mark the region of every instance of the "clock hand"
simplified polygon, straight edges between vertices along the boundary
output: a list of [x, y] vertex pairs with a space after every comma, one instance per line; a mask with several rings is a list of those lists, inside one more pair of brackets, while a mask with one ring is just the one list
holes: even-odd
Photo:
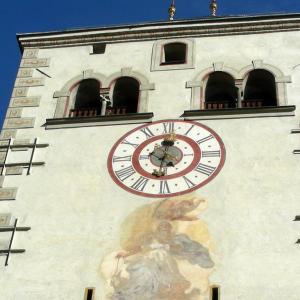
[[162, 170], [164, 166], [163, 165], [164, 161], [165, 163], [165, 159], [167, 155], [167, 153], [169, 146], [165, 146], [167, 147], [163, 150], [161, 149], [159, 150], [163, 151], [163, 156], [160, 158], [159, 158], [161, 161], [159, 168], [159, 170], [157, 170], [155, 169], [152, 174], [153, 175], [159, 177], [166, 175], [164, 174], [166, 173]]

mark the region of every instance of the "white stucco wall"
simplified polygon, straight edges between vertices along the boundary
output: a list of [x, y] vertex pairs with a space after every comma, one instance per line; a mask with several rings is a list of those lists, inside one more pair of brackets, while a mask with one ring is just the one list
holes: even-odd
[[[57, 100], [52, 93], [61, 89], [68, 80], [89, 69], [107, 76], [129, 67], [147, 77], [150, 82], [155, 84], [155, 90], [149, 91], [148, 111], [154, 113], [154, 120], [179, 118], [183, 111], [190, 109], [191, 91], [185, 87], [187, 81], [194, 80], [200, 72], [212, 66], [213, 62], [224, 62], [225, 66], [238, 71], [256, 60], [275, 66], [292, 79], [292, 83], [287, 83], [287, 105], [299, 105], [300, 75], [299, 62], [300, 32], [276, 33], [195, 38], [195, 69], [150, 72], [153, 41], [107, 44], [105, 55], [89, 55], [90, 46], [40, 49], [39, 56], [51, 58], [50, 67], [42, 69], [52, 77], [46, 79], [45, 86], [30, 88], [28, 95], [42, 95], [39, 108], [25, 108], [22, 117], [36, 117], [35, 128], [18, 130], [17, 139], [38, 137], [39, 141], [51, 144], [48, 148], [36, 150], [35, 160], [45, 160], [45, 167], [33, 167], [31, 176], [5, 176], [4, 187], [15, 186], [19, 188], [16, 201], [0, 202], [0, 213], [10, 212], [19, 219], [19, 225], [33, 227], [28, 233], [17, 232], [14, 242], [14, 248], [27, 248], [24, 255], [11, 255], [9, 266], [4, 268], [4, 257], [0, 257], [0, 298], [4, 300], [41, 300], [82, 299], [85, 287], [96, 286], [96, 300], [106, 299], [99, 270], [104, 256], [118, 248], [120, 226], [126, 216], [136, 208], [153, 200], [128, 193], [115, 184], [109, 175], [106, 166], [108, 153], [118, 138], [138, 125], [123, 125], [45, 130], [44, 126], [46, 118], [53, 118]], [[224, 119], [201, 121], [219, 134], [225, 144], [227, 156], [223, 169], [215, 179], [197, 191], [199, 195], [205, 197], [209, 204], [208, 208], [201, 216], [208, 226], [216, 250], [212, 255], [217, 266], [210, 279], [211, 283], [221, 285], [221, 300], [285, 299], [298, 300], [300, 293], [299, 278], [300, 274], [299, 247], [295, 242], [300, 236], [300, 223], [292, 221], [299, 211], [300, 160], [292, 151], [300, 147], [299, 136], [290, 134], [291, 129], [298, 128], [300, 112], [296, 109], [296, 116], [285, 117]], [[12, 162], [19, 155], [24, 157], [28, 154], [11, 154]], [[6, 239], [1, 238], [0, 242], [4, 246]]]

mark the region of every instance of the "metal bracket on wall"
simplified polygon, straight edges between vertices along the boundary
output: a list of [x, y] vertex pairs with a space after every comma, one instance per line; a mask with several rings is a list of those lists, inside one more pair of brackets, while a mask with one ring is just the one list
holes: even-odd
[[2, 254], [6, 255], [5, 266], [7, 266], [10, 255], [11, 254], [15, 254], [24, 253], [25, 251], [25, 249], [12, 249], [12, 245], [14, 237], [16, 231], [28, 231], [32, 228], [30, 227], [17, 227], [18, 218], [17, 220], [16, 218], [13, 226], [1, 226], [0, 228], [0, 232], [12, 232], [10, 240], [8, 249], [4, 249], [0, 250], [0, 255]]
[[[34, 138], [34, 143], [30, 144], [23, 144], [13, 145], [12, 143], [12, 139], [9, 139], [7, 144], [5, 145], [1, 145], [0, 148], [0, 152], [2, 148], [3, 149], [7, 152], [4, 158], [4, 162], [0, 164], [1, 171], [0, 175], [5, 175], [4, 172], [5, 172], [5, 168], [10, 167], [15, 167], [19, 166], [22, 167], [27, 168], [27, 175], [30, 175], [30, 173], [32, 166], [40, 166], [45, 164], [45, 162], [35, 162], [33, 161], [34, 155], [36, 148], [44, 148], [49, 146], [49, 144], [40, 144], [37, 142], [37, 138]], [[8, 163], [7, 164], [7, 159], [9, 151], [9, 150], [14, 149], [23, 149], [21, 148], [26, 148], [31, 149], [31, 153], [29, 162]]]
[[[291, 132], [291, 134], [300, 134], [300, 129], [292, 129]], [[294, 151], [293, 149], [293, 154], [300, 154], [300, 149], [295, 149]]]

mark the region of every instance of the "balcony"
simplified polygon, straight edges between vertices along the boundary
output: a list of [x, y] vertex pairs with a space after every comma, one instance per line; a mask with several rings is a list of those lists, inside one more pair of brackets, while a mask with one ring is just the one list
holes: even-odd
[[[91, 117], [100, 116], [101, 114], [99, 110], [99, 108], [85, 108], [81, 109], [71, 109], [68, 116], [69, 118], [86, 117]], [[105, 112], [105, 116], [120, 115], [125, 115], [126, 113], [127, 108], [125, 107], [107, 107]]]
[[246, 100], [242, 101], [242, 107], [248, 108], [263, 107], [263, 104], [264, 100], [262, 99], [252, 99], [250, 100]]
[[232, 108], [233, 104], [235, 108], [235, 103], [232, 103], [228, 101], [208, 101], [210, 102], [205, 102], [205, 108], [206, 110], [217, 109], [223, 109]]

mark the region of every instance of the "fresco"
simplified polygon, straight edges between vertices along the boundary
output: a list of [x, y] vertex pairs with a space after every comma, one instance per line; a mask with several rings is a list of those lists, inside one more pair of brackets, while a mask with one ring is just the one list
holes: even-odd
[[107, 291], [107, 300], [206, 300], [209, 293], [209, 277], [214, 268], [214, 262], [212, 258], [212, 242], [206, 224], [201, 220], [199, 215], [207, 206], [207, 201], [193, 194], [181, 196], [156, 201], [138, 208], [127, 217], [121, 227], [120, 234], [120, 249], [107, 255], [101, 265], [101, 272], [106, 281]]

